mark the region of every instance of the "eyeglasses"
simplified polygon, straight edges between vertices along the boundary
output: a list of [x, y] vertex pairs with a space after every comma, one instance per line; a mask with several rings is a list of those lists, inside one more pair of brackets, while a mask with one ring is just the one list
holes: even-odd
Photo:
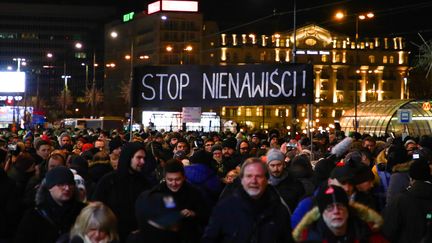
[[344, 204], [340, 203], [331, 203], [333, 204], [329, 204], [325, 209], [327, 211], [334, 211], [332, 210], [337, 209], [339, 210], [346, 207]]
[[69, 188], [69, 189], [74, 187], [76, 185], [72, 184], [57, 184], [56, 186], [62, 189], [64, 189]]

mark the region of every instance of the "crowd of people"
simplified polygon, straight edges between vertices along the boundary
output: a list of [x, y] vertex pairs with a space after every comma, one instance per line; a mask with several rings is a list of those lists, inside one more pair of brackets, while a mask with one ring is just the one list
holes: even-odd
[[277, 130], [233, 133], [137, 130], [132, 137], [120, 130], [105, 131], [98, 129], [58, 129], [54, 130], [30, 130], [13, 133], [7, 130], [0, 131], [0, 243], [75, 243], [172, 242], [187, 243], [236, 242], [240, 243], [255, 242], [432, 242], [432, 136], [410, 137], [378, 137], [353, 133], [348, 136], [339, 131], [316, 133], [310, 138], [304, 135], [286, 136]]

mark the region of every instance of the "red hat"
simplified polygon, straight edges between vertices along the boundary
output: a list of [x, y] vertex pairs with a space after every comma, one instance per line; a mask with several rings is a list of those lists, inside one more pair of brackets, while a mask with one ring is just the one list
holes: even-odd
[[82, 147], [82, 152], [84, 152], [93, 148], [94, 147], [93, 144], [89, 143], [85, 143]]

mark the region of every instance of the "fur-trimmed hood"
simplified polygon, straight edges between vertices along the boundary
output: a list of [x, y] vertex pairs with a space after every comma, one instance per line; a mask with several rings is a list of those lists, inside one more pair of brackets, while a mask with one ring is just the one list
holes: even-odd
[[[375, 211], [364, 205], [356, 202], [350, 202], [349, 205], [351, 212], [354, 212], [360, 220], [365, 221], [373, 232], [379, 231], [384, 222], [382, 217]], [[302, 233], [321, 217], [318, 207], [314, 207], [306, 214], [292, 232], [293, 238], [296, 242], [300, 242], [302, 239]]]
[[392, 169], [392, 173], [399, 172], [408, 172], [411, 164], [412, 164], [413, 161], [409, 161], [409, 162], [402, 163], [394, 165]]

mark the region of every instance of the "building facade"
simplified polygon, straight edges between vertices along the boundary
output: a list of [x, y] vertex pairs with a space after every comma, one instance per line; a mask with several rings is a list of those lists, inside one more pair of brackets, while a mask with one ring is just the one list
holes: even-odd
[[[103, 24], [115, 15], [115, 9], [110, 7], [75, 6], [63, 5], [4, 3], [0, 3], [0, 71], [16, 71], [18, 63], [12, 59], [25, 59], [20, 68], [27, 76], [26, 82], [27, 86], [26, 91], [27, 105], [38, 106], [47, 113], [59, 111], [61, 117], [62, 104], [61, 93], [67, 87], [70, 95], [67, 96], [67, 116], [84, 115], [74, 112], [76, 108], [84, 109], [87, 105], [84, 98], [86, 89], [92, 86], [89, 82], [95, 79], [100, 87], [103, 80], [103, 73], [101, 69], [93, 69], [93, 63], [103, 62], [103, 46], [99, 44], [103, 42]], [[74, 48], [77, 43], [82, 44], [81, 49]], [[63, 76], [70, 76], [67, 80], [67, 85]], [[97, 57], [93, 62], [93, 55]]]
[[[221, 107], [221, 115], [224, 120], [231, 120], [254, 129], [258, 128], [283, 127], [289, 126], [294, 122], [304, 130], [308, 122], [316, 128], [325, 129], [334, 125], [346, 111], [353, 108], [356, 95], [358, 103], [374, 100], [379, 101], [389, 99], [405, 99], [409, 97], [409, 93], [407, 89], [408, 65], [408, 53], [405, 49], [404, 40], [400, 37], [368, 38], [362, 38], [356, 41], [351, 37], [334, 33], [316, 25], [307, 25], [296, 30], [296, 62], [313, 64], [314, 70], [314, 92], [315, 102], [310, 112], [314, 120], [308, 121], [308, 110], [306, 105], [299, 105], [294, 116], [290, 105], [285, 106]], [[221, 34], [217, 44], [217, 52], [212, 53], [213, 59], [210, 64], [222, 65], [273, 63], [291, 63], [293, 58], [293, 32], [287, 32], [270, 35], [248, 34]]]

